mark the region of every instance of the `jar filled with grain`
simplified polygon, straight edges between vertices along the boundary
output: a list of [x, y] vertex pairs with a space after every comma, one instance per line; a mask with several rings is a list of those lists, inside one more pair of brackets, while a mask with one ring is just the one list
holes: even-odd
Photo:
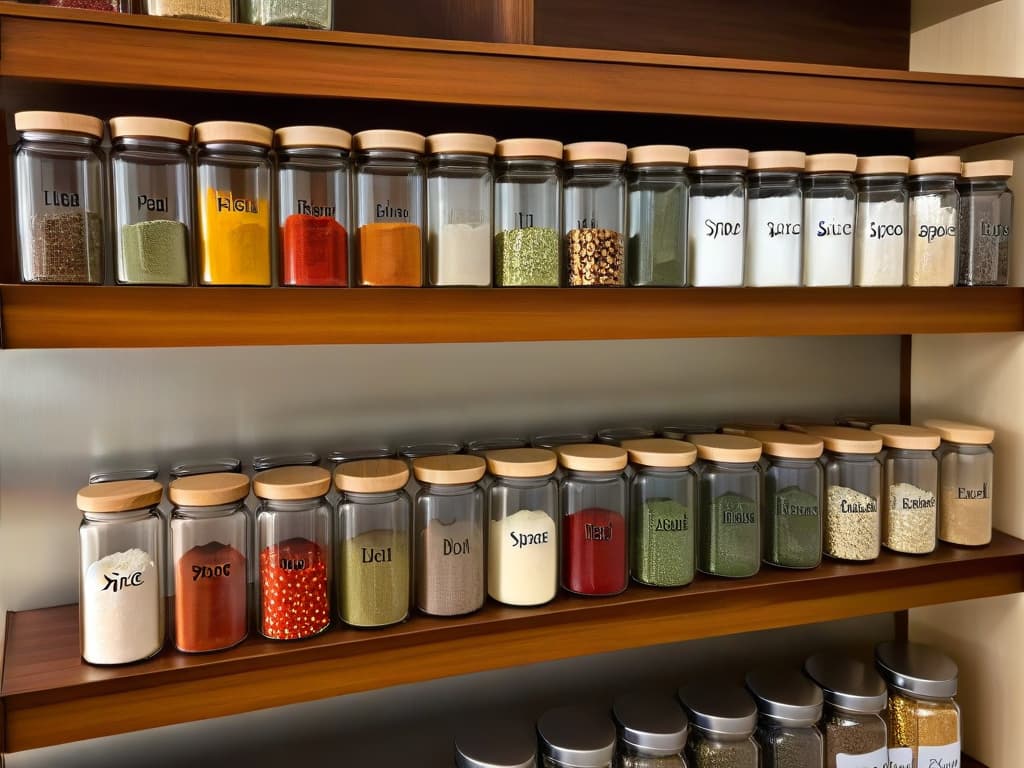
[[626, 229], [626, 186], [624, 167], [627, 157], [626, 145], [612, 142], [581, 142], [564, 146], [563, 154], [565, 168], [563, 226], [565, 236], [566, 266], [569, 286], [624, 286], [626, 273], [625, 235]]
[[668, 696], [660, 696], [643, 693], [621, 695], [614, 701], [613, 712], [618, 738], [615, 768], [688, 768], [683, 755], [689, 729], [686, 716], [678, 703]]
[[646, 145], [628, 149], [628, 220], [629, 232], [627, 260], [630, 286], [684, 286], [686, 282], [686, 265], [689, 183], [686, 171], [689, 155], [688, 147], [672, 145]]
[[957, 286], [1006, 286], [1008, 282], [1011, 254], [1013, 219], [1013, 193], [1008, 187], [1008, 180], [1013, 174], [1014, 164], [1012, 160], [988, 160], [964, 163], [958, 189], [960, 195], [958, 237]]
[[991, 445], [995, 437], [994, 429], [952, 421], [934, 419], [924, 421], [924, 426], [938, 432], [942, 440], [939, 452], [939, 539], [952, 544], [971, 546], [981, 546], [990, 543], [992, 535], [993, 475], [994, 454]]
[[746, 174], [750, 154], [746, 149], [712, 148], [691, 151], [689, 160], [691, 184], [689, 204], [688, 239], [689, 284], [698, 287], [738, 287], [744, 284], [744, 259], [746, 228]]
[[934, 452], [940, 445], [939, 433], [929, 428], [892, 424], [876, 424], [870, 430], [881, 436], [885, 450], [882, 532], [882, 544], [890, 550], [908, 554], [926, 554], [934, 551], [936, 544], [939, 488], [938, 483], [938, 460]]
[[333, 0], [241, 0], [239, 7], [239, 19], [244, 23], [259, 25], [293, 27], [323, 30], [331, 30], [333, 25]]
[[762, 768], [821, 768], [824, 757], [824, 738], [817, 726], [823, 711], [823, 696], [820, 688], [798, 671], [775, 667], [764, 667], [749, 673], [745, 683], [756, 702], [760, 716], [756, 736], [762, 752]]
[[454, 768], [536, 768], [537, 737], [534, 726], [529, 722], [508, 717], [496, 719], [466, 721], [456, 732], [454, 740], [455, 754]]
[[900, 286], [904, 285], [907, 242], [907, 199], [906, 177], [909, 171], [910, 158], [903, 156], [872, 156], [858, 158], [856, 170], [857, 202], [854, 273], [854, 286]]
[[678, 695], [687, 713], [691, 726], [685, 754], [690, 768], [760, 768], [761, 751], [754, 735], [757, 724], [757, 708], [749, 693], [742, 688], [717, 681], [713, 685], [706, 682], [685, 686], [679, 690]]
[[174, 18], [192, 19], [217, 22], [236, 22], [235, 3], [231, 0], [143, 0], [142, 7], [146, 15]]
[[762, 151], [749, 154], [748, 177], [745, 285], [753, 287], [782, 286], [800, 286], [802, 278], [802, 243], [803, 209], [801, 179], [806, 163], [805, 153], [796, 151]]
[[611, 768], [615, 752], [616, 730], [611, 720], [603, 709], [569, 706], [546, 711], [537, 722], [537, 732], [544, 768]]
[[910, 286], [953, 286], [956, 280], [957, 236], [959, 197], [956, 186], [961, 170], [961, 159], [957, 156], [932, 156], [912, 159], [909, 169], [908, 245], [906, 283]]

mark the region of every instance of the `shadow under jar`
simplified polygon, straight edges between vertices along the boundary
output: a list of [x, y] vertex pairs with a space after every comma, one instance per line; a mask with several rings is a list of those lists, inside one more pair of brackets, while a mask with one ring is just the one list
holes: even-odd
[[821, 720], [823, 709], [823, 696], [820, 688], [797, 670], [774, 667], [763, 667], [747, 674], [746, 684], [757, 705], [759, 716], [756, 738], [761, 748], [762, 760], [761, 768], [821, 768], [824, 757], [824, 738], [816, 724]]
[[626, 273], [625, 235], [626, 229], [626, 184], [623, 170], [627, 155], [626, 145], [612, 142], [581, 142], [564, 146], [563, 154], [565, 165], [563, 224], [565, 239], [567, 282], [568, 286], [624, 286]]
[[750, 153], [748, 169], [746, 252], [745, 257], [745, 286], [752, 287], [783, 286], [793, 287], [801, 285], [802, 232], [803, 220], [801, 178], [806, 162], [805, 153], [792, 151], [765, 151]]
[[689, 183], [686, 171], [689, 155], [688, 147], [671, 145], [649, 145], [630, 148], [627, 153], [628, 207], [628, 250], [627, 257], [630, 286], [668, 286], [680, 287], [686, 285], [686, 266]]
[[964, 163], [958, 189], [960, 196], [958, 237], [957, 286], [1006, 286], [1008, 282], [1011, 253], [1013, 218], [1013, 194], [1006, 183], [1013, 174], [1014, 165], [1012, 160], [991, 160]]
[[744, 281], [744, 258], [746, 227], [746, 173], [750, 154], [746, 149], [712, 148], [691, 151], [689, 159], [690, 169], [690, 185], [688, 236], [689, 285], [697, 287], [741, 287]]
[[706, 680], [701, 683], [691, 684], [680, 689], [678, 695], [688, 714], [691, 728], [685, 754], [690, 768], [760, 768], [760, 749], [754, 735], [757, 724], [757, 707], [746, 690], [723, 682]]
[[636, 693], [620, 696], [614, 700], [613, 712], [618, 738], [615, 768], [688, 768], [683, 755], [689, 729], [687, 719], [679, 704], [668, 696], [660, 696], [643, 693]]
[[903, 156], [872, 156], [858, 158], [856, 171], [857, 203], [854, 269], [854, 286], [904, 286], [907, 242], [907, 194], [906, 179], [909, 169], [910, 158]]
[[992, 531], [993, 479], [994, 456], [991, 444], [995, 438], [995, 431], [986, 427], [936, 419], [924, 421], [924, 426], [939, 432], [942, 442], [939, 451], [939, 539], [952, 544], [971, 546], [983, 546], [991, 543]]
[[892, 424], [872, 425], [871, 431], [881, 436], [885, 450], [883, 462], [885, 487], [883, 493], [882, 545], [891, 550], [907, 554], [929, 554], [936, 548], [938, 499], [938, 461], [934, 453], [940, 444], [940, 435], [935, 431], [927, 428]]
[[853, 175], [857, 162], [855, 154], [825, 153], [806, 156], [803, 183], [803, 283], [807, 287], [830, 286], [848, 286], [852, 285], [856, 205], [856, 189], [853, 182]]
[[567, 706], [544, 712], [537, 722], [537, 733], [544, 768], [611, 768], [614, 757], [617, 731], [605, 711], [594, 708]]

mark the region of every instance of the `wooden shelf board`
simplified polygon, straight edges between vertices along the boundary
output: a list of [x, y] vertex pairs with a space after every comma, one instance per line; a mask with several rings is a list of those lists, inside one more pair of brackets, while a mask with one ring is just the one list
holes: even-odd
[[525, 611], [491, 604], [472, 616], [444, 620], [417, 616], [401, 626], [375, 631], [335, 629], [313, 640], [290, 644], [253, 638], [225, 653], [193, 656], [167, 651], [147, 662], [113, 669], [87, 666], [79, 658], [77, 607], [68, 606], [9, 614], [0, 706], [4, 713], [5, 750], [10, 752], [451, 676], [651, 645], [904, 610], [912, 607], [1015, 593], [1024, 590], [1024, 541], [997, 533], [990, 548], [966, 549], [943, 546], [927, 558], [884, 554], [875, 562], [855, 565], [827, 562], [814, 571], [787, 571], [765, 567], [754, 579], [725, 580], [702, 577], [685, 589], [659, 590], [633, 586], [623, 595], [602, 600], [561, 596], [545, 607]]
[[1014, 135], [1024, 133], [1024, 81], [1019, 79], [963, 76], [806, 64], [510, 44], [477, 43], [342, 32], [320, 32], [103, 13], [2, 2], [0, 6], [0, 76], [76, 83], [455, 104], [702, 116]]

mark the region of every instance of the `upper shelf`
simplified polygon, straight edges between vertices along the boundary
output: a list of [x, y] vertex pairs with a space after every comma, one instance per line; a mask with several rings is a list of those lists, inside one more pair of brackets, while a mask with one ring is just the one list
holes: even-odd
[[523, 45], [464, 42], [340, 32], [320, 32], [114, 14], [2, 2], [0, 6], [0, 76], [132, 87], [161, 87], [284, 95], [379, 99], [437, 103], [700, 116], [1011, 135], [1024, 134], [1024, 80], [676, 55]]

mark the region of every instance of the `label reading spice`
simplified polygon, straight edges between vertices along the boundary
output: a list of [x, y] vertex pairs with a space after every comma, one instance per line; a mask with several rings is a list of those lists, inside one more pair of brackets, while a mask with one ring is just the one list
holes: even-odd
[[361, 561], [363, 564], [378, 563], [392, 563], [392, 547], [387, 547], [379, 549], [372, 547], [362, 547], [361, 550], [362, 557]]
[[871, 560], [878, 556], [880, 541], [880, 519], [877, 500], [873, 497], [843, 486], [831, 486], [828, 490], [826, 513], [824, 524], [825, 535], [824, 552], [832, 557], [849, 560]]
[[341, 618], [349, 624], [365, 627], [390, 625], [403, 620], [407, 616], [410, 599], [410, 577], [409, 538], [406, 530], [380, 529], [367, 531], [344, 542], [340, 550], [342, 562], [342, 577], [339, 584], [339, 605]]
[[918, 750], [918, 757], [917, 768], [960, 768], [961, 754], [961, 749], [959, 741], [950, 744], [941, 746], [920, 746]]
[[973, 488], [957, 487], [957, 498], [960, 499], [974, 500], [979, 499], [989, 499], [989, 491], [987, 483], [983, 483], [980, 488]]
[[913, 750], [908, 747], [899, 747], [888, 749], [888, 761], [885, 768], [914, 768], [913, 757]]
[[936, 527], [936, 498], [932, 491], [920, 488], [908, 483], [897, 483], [889, 487], [887, 515], [884, 520], [884, 543], [888, 548], [905, 553], [919, 554], [933, 551], [935, 547]]
[[836, 754], [836, 768], [886, 768], [886, 764], [888, 760], [888, 750], [884, 747], [869, 753], [858, 755], [854, 755], [843, 753]]
[[1009, 237], [1011, 230], [1010, 224], [994, 224], [988, 221], [983, 220], [981, 223], [981, 232], [983, 236], [997, 238], [1002, 238]]
[[692, 581], [694, 573], [694, 554], [693, 531], [690, 508], [672, 499], [651, 498], [644, 501], [633, 526], [633, 534], [631, 538], [633, 577], [642, 582], [657, 586], [680, 586]]
[[587, 523], [585, 526], [585, 539], [591, 541], [611, 541], [613, 537], [613, 529], [611, 525], [605, 526], [601, 526]]

